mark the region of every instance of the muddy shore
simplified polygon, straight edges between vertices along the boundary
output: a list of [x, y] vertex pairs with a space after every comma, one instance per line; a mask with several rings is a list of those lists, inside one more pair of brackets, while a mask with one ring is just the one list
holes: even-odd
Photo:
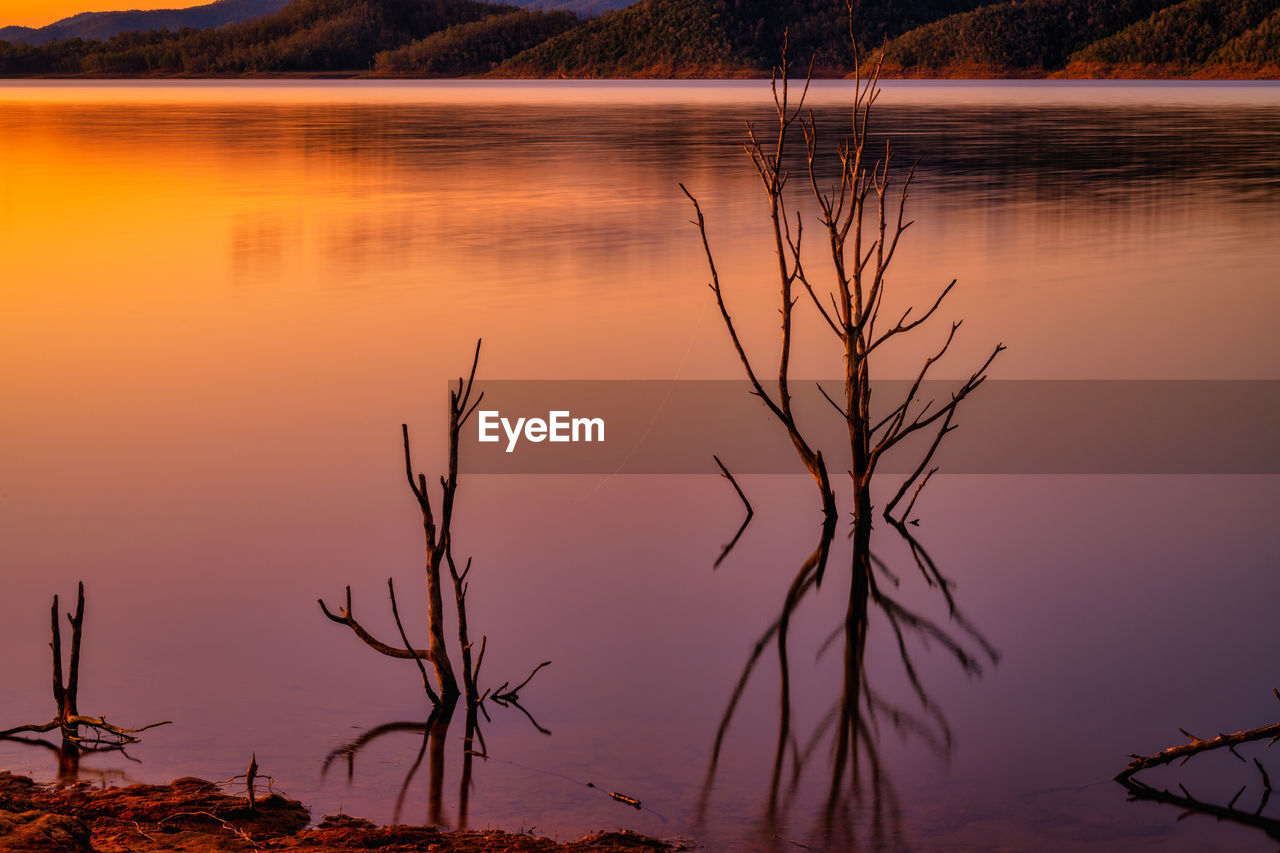
[[534, 853], [639, 853], [675, 850], [673, 845], [628, 832], [602, 832], [568, 844], [527, 835], [484, 830], [447, 831], [423, 826], [380, 827], [359, 818], [342, 815], [327, 816], [313, 826], [308, 810], [300, 803], [275, 794], [259, 798], [252, 809], [246, 798], [225, 794], [213, 783], [195, 778], [178, 779], [168, 785], [136, 785], [118, 788], [98, 788], [85, 783], [71, 787], [42, 786], [27, 777], [0, 771], [0, 851], [57, 851], [61, 853], [175, 851], [206, 853], [217, 851], [287, 850], [308, 853], [374, 849], [384, 851], [431, 851], [435, 853], [488, 853], [492, 851], [528, 851]]

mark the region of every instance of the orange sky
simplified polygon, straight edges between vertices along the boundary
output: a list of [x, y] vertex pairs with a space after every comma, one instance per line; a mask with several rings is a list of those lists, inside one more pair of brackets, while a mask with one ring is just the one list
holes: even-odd
[[208, 3], [212, 0], [0, 0], [0, 26], [17, 25], [39, 27], [80, 12], [91, 11], [112, 11], [130, 9], [182, 8]]

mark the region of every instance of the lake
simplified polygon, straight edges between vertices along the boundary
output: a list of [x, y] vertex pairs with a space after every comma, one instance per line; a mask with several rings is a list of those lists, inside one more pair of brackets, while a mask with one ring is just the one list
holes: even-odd
[[[172, 719], [126, 752], [84, 757], [79, 779], [118, 784], [241, 774], [250, 759], [318, 817], [339, 811], [376, 820], [529, 830], [564, 840], [618, 826], [719, 850], [874, 849], [1274, 850], [1263, 831], [1127, 796], [1111, 779], [1129, 761], [1185, 740], [1275, 723], [1280, 477], [1258, 474], [945, 474], [920, 497], [918, 541], [953, 584], [958, 622], [891, 529], [872, 542], [901, 603], [962, 640], [969, 668], [938, 635], [910, 630], [905, 641], [926, 701], [912, 687], [889, 619], [870, 613], [861, 667], [869, 710], [853, 767], [833, 765], [832, 710], [840, 698], [849, 545], [838, 537], [827, 578], [794, 612], [789, 633], [793, 749], [772, 785], [779, 707], [779, 653], [767, 642], [711, 760], [734, 688], [819, 534], [814, 486], [801, 477], [739, 475], [756, 515], [719, 568], [712, 567], [744, 516], [734, 490], [717, 476], [477, 475], [460, 481], [454, 548], [472, 559], [471, 634], [488, 636], [482, 684], [518, 683], [541, 660], [553, 660], [519, 695], [526, 713], [486, 703], [485, 745], [463, 786], [463, 723], [447, 731], [443, 760], [422, 760], [428, 707], [413, 663], [378, 656], [319, 612], [351, 586], [357, 613], [378, 635], [395, 636], [384, 586], [394, 576], [407, 629], [425, 643], [421, 515], [405, 484], [399, 425], [408, 422], [427, 481], [445, 465], [446, 384], [468, 368], [477, 337], [484, 380], [739, 380], [742, 371], [717, 311], [684, 183], [702, 202], [725, 289], [747, 346], [774, 369], [778, 294], [763, 190], [742, 147], [745, 121], [770, 121], [768, 82], [4, 82], [0, 87], [0, 439], [1, 727], [49, 719], [48, 603], [87, 584], [81, 710], [128, 726]], [[892, 138], [902, 164], [919, 161], [885, 314], [896, 316], [959, 280], [937, 318], [875, 364], [884, 379], [909, 379], [945, 336], [947, 318], [965, 319], [940, 376], [965, 377], [1002, 340], [993, 380], [1280, 380], [1280, 85], [1273, 83], [887, 82], [876, 111], [873, 143]], [[1254, 812], [1263, 793], [1256, 770], [1215, 752], [1149, 778], [1204, 799]], [[792, 372], [796, 377], [838, 377], [839, 351], [810, 304], [799, 304]], [[826, 143], [848, 122], [849, 83], [817, 82], [809, 96]], [[54, 752], [0, 740], [0, 768], [55, 779]]]

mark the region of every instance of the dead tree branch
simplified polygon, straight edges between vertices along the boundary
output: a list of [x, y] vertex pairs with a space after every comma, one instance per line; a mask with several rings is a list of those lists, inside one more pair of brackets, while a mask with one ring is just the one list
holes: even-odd
[[519, 690], [526, 686], [541, 669], [551, 664], [550, 660], [539, 663], [524, 680], [514, 687], [507, 689], [507, 683], [504, 682], [501, 686], [493, 691], [493, 698], [498, 701], [507, 702], [515, 702], [519, 697]]
[[52, 687], [57, 711], [55, 717], [47, 723], [22, 725], [0, 731], [0, 738], [8, 738], [24, 732], [41, 733], [59, 729], [64, 747], [84, 751], [122, 750], [127, 745], [140, 742], [139, 733], [172, 722], [165, 721], [134, 728], [121, 727], [107, 722], [105, 716], [92, 717], [80, 714], [78, 710], [78, 690], [85, 603], [84, 585], [81, 581], [78, 585], [76, 612], [65, 614], [72, 630], [70, 655], [65, 680], [62, 664], [62, 641], [59, 618], [59, 597], [55, 594], [51, 608]]
[[[918, 431], [936, 428], [935, 438], [882, 512], [887, 520], [914, 484], [909, 512], [931, 474], [931, 464], [959, 405], [985, 381], [987, 368], [1005, 347], [998, 343], [981, 366], [940, 405], [930, 402], [913, 412], [920, 386], [930, 368], [946, 354], [961, 323], [955, 322], [939, 352], [927, 359], [907, 396], [876, 424], [872, 420], [871, 356], [877, 349], [920, 327], [936, 315], [957, 281], [946, 284], [921, 313], [909, 307], [889, 326], [876, 330], [893, 265], [902, 238], [913, 223], [906, 218], [906, 207], [917, 169], [913, 163], [898, 180], [892, 144], [886, 141], [882, 155], [875, 161], [869, 147], [872, 108], [880, 96], [879, 79], [883, 55], [872, 64], [868, 75], [855, 78], [850, 131], [834, 145], [839, 181], [827, 186], [816, 120], [804, 106], [810, 77], [798, 98], [793, 101], [788, 87], [789, 66], [784, 35], [782, 60], [774, 72], [772, 91], [777, 119], [772, 136], [766, 140], [749, 124], [745, 148], [761, 180], [768, 202], [777, 272], [781, 321], [780, 352], [776, 390], [768, 390], [728, 308], [701, 205], [683, 183], [680, 187], [692, 203], [717, 306], [752, 389], [787, 431], [803, 464], [818, 483], [825, 513], [835, 515], [822, 449], [812, 445], [793, 416], [789, 371], [796, 287], [801, 288], [843, 349], [844, 399], [840, 403], [819, 389], [845, 421], [849, 442], [856, 537], [864, 551], [870, 530], [872, 478], [882, 457]], [[801, 138], [809, 194], [826, 239], [825, 253], [830, 258], [830, 284], [822, 286], [802, 259], [804, 216], [788, 212], [786, 157], [798, 129]]]
[[340, 609], [336, 615], [330, 611], [322, 599], [317, 600], [325, 616], [336, 623], [349, 626], [360, 639], [376, 651], [386, 656], [403, 659], [420, 659], [429, 657], [429, 652], [425, 650], [400, 648], [386, 644], [372, 636], [353, 616], [351, 593], [349, 585], [346, 589], [346, 606]]
[[394, 582], [392, 578], [388, 578], [388, 587], [393, 616], [399, 632], [406, 649], [412, 656], [421, 674], [425, 691], [433, 706], [439, 706], [441, 702], [440, 698], [433, 689], [425, 666], [423, 662], [423, 657], [412, 645], [408, 638], [400, 617], [394, 589]]
[[793, 311], [797, 298], [792, 294], [795, 282], [804, 281], [799, 250], [802, 239], [802, 222], [797, 218], [793, 237], [784, 195], [788, 174], [783, 163], [788, 136], [797, 121], [801, 121], [805, 98], [813, 75], [811, 64], [799, 101], [793, 105], [790, 99], [787, 36], [784, 32], [781, 65], [773, 71], [772, 88], [777, 119], [773, 142], [762, 141], [752, 124], [747, 124], [747, 141], [744, 146], [763, 184], [769, 204], [773, 243], [777, 264], [781, 329], [776, 391], [766, 389], [740, 337], [732, 316], [727, 307], [700, 203], [684, 184], [679, 185], [693, 206], [704, 252], [711, 275], [710, 287], [714, 293], [722, 319], [752, 387], [752, 391], [784, 427], [803, 465], [814, 478], [819, 490], [824, 513], [832, 525], [837, 515], [834, 495], [821, 451], [811, 446], [793, 415], [790, 381], [790, 361], [792, 345]]
[[[1250, 812], [1236, 808], [1237, 803], [1249, 786], [1244, 784], [1225, 806], [1198, 799], [1182, 784], [1178, 784], [1179, 794], [1147, 784], [1136, 777], [1139, 772], [1177, 762], [1180, 766], [1199, 754], [1225, 748], [1244, 764], [1249, 763], [1235, 747], [1248, 743], [1268, 739], [1268, 747], [1280, 740], [1280, 723], [1201, 739], [1183, 729], [1179, 729], [1189, 741], [1148, 756], [1132, 755], [1130, 763], [1114, 779], [1127, 790], [1130, 801], [1149, 801], [1177, 806], [1183, 810], [1183, 815], [1198, 813], [1261, 830], [1273, 839], [1280, 840], [1280, 821], [1263, 815], [1273, 790], [1271, 780], [1260, 760], [1255, 756], [1251, 761], [1260, 775], [1262, 791], [1256, 810]], [[1272, 689], [1275, 696], [1280, 700], [1280, 690]]]
[[[1187, 743], [1168, 748], [1154, 755], [1144, 756], [1132, 755], [1130, 764], [1114, 779], [1123, 783], [1135, 774], [1143, 770], [1168, 764], [1181, 759], [1181, 764], [1200, 753], [1223, 748], [1230, 749], [1234, 754], [1234, 747], [1242, 744], [1264, 739], [1269, 739], [1268, 747], [1280, 740], [1280, 722], [1269, 726], [1226, 734], [1220, 734], [1212, 738], [1197, 738], [1182, 730], [1180, 731], [1190, 739]], [[1280, 690], [1274, 690], [1277, 699], [1280, 699]], [[1269, 782], [1263, 769], [1263, 775], [1269, 789]], [[1238, 759], [1245, 760], [1237, 754]]]
[[[393, 580], [387, 579], [392, 612], [403, 646], [397, 647], [378, 640], [354, 617], [350, 585], [346, 589], [346, 606], [334, 614], [321, 598], [318, 603], [324, 615], [335, 623], [345, 625], [364, 643], [379, 653], [394, 658], [414, 660], [422, 676], [424, 689], [433, 708], [450, 710], [461, 696], [472, 710], [484, 699], [477, 682], [484, 646], [482, 639], [480, 656], [473, 667], [466, 603], [471, 558], [460, 572], [453, 557], [452, 525], [458, 484], [460, 435], [462, 430], [484, 398], [484, 392], [476, 393], [475, 380], [482, 341], [477, 341], [469, 373], [449, 389], [448, 454], [447, 474], [440, 476], [440, 501], [433, 503], [425, 474], [415, 472], [407, 423], [401, 425], [406, 480], [422, 514], [424, 532], [428, 641], [426, 650], [414, 647], [401, 620]], [[442, 567], [447, 567], [454, 593], [462, 668], [461, 687], [455, 672], [444, 633], [444, 611]], [[434, 672], [436, 687], [432, 686], [426, 663]]]

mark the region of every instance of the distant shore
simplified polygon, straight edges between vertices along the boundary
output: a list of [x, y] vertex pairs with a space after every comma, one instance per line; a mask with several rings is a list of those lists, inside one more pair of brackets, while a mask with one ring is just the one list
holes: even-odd
[[[692, 71], [685, 72], [662, 68], [649, 73], [622, 75], [473, 75], [457, 77], [403, 73], [375, 73], [351, 71], [200, 74], [118, 74], [96, 73], [40, 74], [0, 74], [0, 80], [291, 80], [656, 80], [718, 80], [769, 79], [770, 74], [752, 70], [706, 72]], [[909, 69], [883, 69], [880, 79], [929, 80], [1071, 80], [1110, 79], [1174, 81], [1185, 80], [1280, 80], [1280, 65], [1263, 68], [1224, 66], [1187, 70], [1155, 65], [1136, 65], [1069, 68], [1050, 71], [994, 68], [968, 65], [931, 70]], [[851, 75], [836, 73], [814, 73], [814, 79], [848, 79]]]

